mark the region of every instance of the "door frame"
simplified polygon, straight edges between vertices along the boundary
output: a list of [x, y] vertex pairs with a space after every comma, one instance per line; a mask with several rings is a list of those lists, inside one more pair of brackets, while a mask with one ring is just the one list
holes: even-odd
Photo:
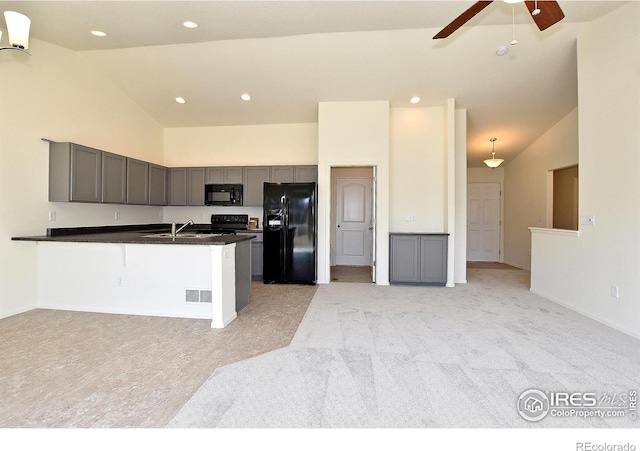
[[[500, 199], [499, 203], [500, 205], [500, 216], [499, 239], [499, 258], [498, 262], [504, 263], [504, 185], [502, 181], [492, 180], [483, 181], [479, 180], [472, 181], [467, 181], [467, 205], [464, 207], [468, 209], [468, 193], [470, 185], [476, 185], [495, 184], [499, 185]], [[468, 244], [468, 226], [469, 216], [467, 213], [467, 222], [466, 226], [467, 240]], [[468, 262], [468, 252], [466, 252], [466, 258]]]
[[[377, 233], [377, 201], [376, 166], [372, 165], [348, 165], [344, 166], [340, 165], [334, 166], [330, 166], [330, 185], [331, 198], [330, 207], [330, 221], [329, 234], [330, 252], [329, 267], [335, 266], [335, 246], [336, 238], [335, 234], [336, 226], [337, 190], [335, 181], [337, 178], [370, 179], [372, 182], [372, 224], [373, 228], [371, 236], [372, 242], [372, 282], [376, 283], [376, 274], [377, 264], [376, 260], [377, 254], [376, 237]], [[349, 171], [348, 170], [358, 171], [371, 170], [370, 175], [348, 175], [340, 176], [339, 171], [341, 170]]]

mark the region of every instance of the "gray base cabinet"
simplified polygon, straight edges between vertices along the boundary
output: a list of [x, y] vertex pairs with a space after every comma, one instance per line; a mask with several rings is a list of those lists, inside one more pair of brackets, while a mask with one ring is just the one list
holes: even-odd
[[250, 231], [246, 232], [238, 232], [238, 234], [253, 235], [257, 237], [251, 241], [251, 272], [252, 280], [263, 280], [263, 234], [260, 232], [253, 232]]
[[236, 243], [235, 254], [235, 272], [236, 308], [236, 312], [240, 312], [245, 307], [249, 304], [251, 291], [251, 278], [250, 273], [252, 256], [250, 242], [248, 241], [244, 241], [242, 242]]
[[447, 280], [447, 256], [448, 234], [390, 234], [390, 283], [432, 285], [445, 285]]

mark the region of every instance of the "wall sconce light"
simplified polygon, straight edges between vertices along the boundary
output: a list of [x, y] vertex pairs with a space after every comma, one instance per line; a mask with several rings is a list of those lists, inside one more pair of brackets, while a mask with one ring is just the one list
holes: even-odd
[[495, 143], [497, 140], [497, 138], [491, 138], [490, 140], [492, 144], [492, 157], [491, 159], [487, 159], [483, 161], [485, 165], [487, 165], [489, 168], [494, 169], [501, 165], [504, 161], [503, 159], [496, 159], [495, 156]]
[[[20, 13], [12, 11], [5, 11], [4, 14], [7, 27], [9, 46], [4, 46], [0, 47], [0, 50], [16, 50], [21, 51], [30, 55], [27, 51], [28, 48], [29, 32], [31, 20], [26, 16]], [[2, 32], [0, 29], [0, 42], [2, 37]]]

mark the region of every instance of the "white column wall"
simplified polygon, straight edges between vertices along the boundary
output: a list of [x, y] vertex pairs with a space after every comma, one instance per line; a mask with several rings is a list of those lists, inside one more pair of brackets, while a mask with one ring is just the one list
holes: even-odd
[[329, 283], [330, 279], [331, 183], [331, 166], [375, 166], [377, 192], [376, 197], [376, 283], [382, 285], [389, 284], [389, 272], [388, 268], [389, 252], [388, 236], [389, 232], [389, 103], [385, 101], [371, 101], [367, 102], [321, 102], [319, 106], [318, 145], [318, 283]]
[[[545, 233], [536, 233], [532, 251], [532, 291], [632, 335], [640, 338], [640, 237], [638, 230], [640, 222], [640, 127], [640, 84], [637, 79], [640, 65], [640, 3], [631, 2], [591, 23], [578, 38], [579, 122], [579, 215], [595, 215], [596, 220], [593, 226], [579, 226], [579, 236], [561, 236]], [[619, 288], [619, 298], [611, 297], [612, 285]]]

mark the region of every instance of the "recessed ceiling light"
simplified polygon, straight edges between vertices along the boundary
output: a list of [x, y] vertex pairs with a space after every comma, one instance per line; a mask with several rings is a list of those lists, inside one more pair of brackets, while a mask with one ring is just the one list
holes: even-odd
[[90, 32], [93, 36], [100, 37], [106, 37], [107, 35], [107, 33], [102, 31], [97, 30], [93, 30]]
[[245, 101], [247, 101], [251, 100], [251, 96], [249, 94], [245, 93], [241, 95], [241, 99]]
[[411, 98], [410, 101], [412, 104], [416, 104], [420, 102], [421, 101], [420, 97], [415, 96]]
[[186, 102], [184, 98], [180, 97], [176, 97], [175, 100], [177, 103], [181, 104], [185, 104]]
[[184, 21], [182, 25], [187, 28], [193, 29], [198, 28], [199, 25], [196, 23], [192, 21]]

